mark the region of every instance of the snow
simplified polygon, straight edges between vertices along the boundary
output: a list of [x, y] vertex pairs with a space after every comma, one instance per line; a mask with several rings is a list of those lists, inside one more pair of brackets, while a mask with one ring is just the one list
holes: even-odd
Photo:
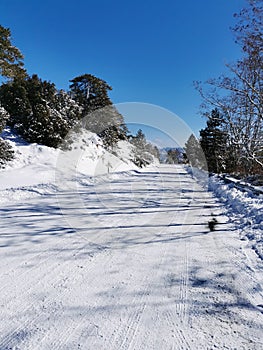
[[[226, 185], [221, 179], [221, 182], [216, 176], [210, 178], [209, 185], [210, 183], [210, 188], [222, 201], [228, 209], [231, 220], [238, 227], [239, 235], [242, 240], [248, 240], [248, 244], [254, 249], [263, 261], [263, 194], [255, 194], [251, 191], [242, 191], [242, 188], [238, 189], [230, 183]], [[255, 187], [248, 184], [242, 183], [253, 190]], [[236, 181], [235, 179], [231, 179], [231, 181]], [[256, 189], [260, 191], [261, 187]]]
[[[0, 245], [1, 264], [0, 269], [0, 349], [32, 350], [39, 349], [111, 349], [169, 349], [202, 350], [219, 349], [258, 350], [263, 348], [263, 310], [262, 273], [263, 262], [250, 246], [250, 241], [240, 239], [241, 220], [252, 210], [253, 225], [258, 225], [253, 232], [257, 236], [262, 230], [260, 215], [262, 197], [257, 199], [243, 193], [233, 195], [233, 189], [226, 187], [215, 178], [211, 180], [209, 192], [205, 187], [208, 179], [195, 172], [191, 176], [182, 165], [155, 165], [140, 170], [130, 163], [131, 150], [129, 144], [120, 144], [117, 153], [120, 157], [113, 156], [104, 150], [95, 135], [86, 133], [74, 141], [72, 151], [66, 153], [36, 145], [29, 145], [11, 135], [7, 136], [21, 156], [0, 173], [0, 200], [1, 204]], [[219, 222], [214, 232], [209, 232], [207, 224], [211, 217], [216, 217]], [[202, 185], [196, 180], [196, 176], [202, 179]]]
[[125, 171], [137, 168], [131, 160], [131, 156], [132, 146], [127, 142], [121, 141], [121, 158], [115, 156], [102, 147], [102, 142], [97, 135], [86, 130], [82, 130], [80, 134], [75, 133], [70, 135], [72, 142], [70, 151], [64, 151], [36, 144], [28, 144], [24, 140], [13, 134], [8, 127], [0, 136], [1, 136], [10, 143], [15, 151], [15, 159], [7, 165], [5, 169], [0, 169], [0, 203], [23, 198], [24, 199], [41, 194], [54, 192], [59, 188], [64, 185], [67, 179], [76, 178], [96, 176], [118, 171]]

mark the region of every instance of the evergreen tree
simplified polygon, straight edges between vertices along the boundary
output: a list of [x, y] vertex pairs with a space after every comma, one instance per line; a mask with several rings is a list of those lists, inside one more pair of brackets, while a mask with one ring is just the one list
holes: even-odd
[[27, 87], [27, 83], [25, 79], [18, 78], [14, 78], [13, 81], [1, 85], [0, 90], [0, 100], [3, 107], [7, 110], [11, 117], [9, 121], [9, 125], [13, 126], [12, 118], [16, 120], [16, 121], [20, 118], [26, 117], [32, 113], [32, 110], [30, 102], [28, 98]]
[[121, 140], [126, 138], [127, 128], [125, 125], [123, 116], [121, 115], [113, 105], [107, 105], [107, 106], [95, 110], [89, 113], [84, 117], [82, 121], [82, 125], [87, 129], [99, 135], [103, 133], [106, 130], [112, 128], [118, 128]]
[[99, 109], [112, 104], [112, 103], [108, 95], [108, 91], [113, 89], [105, 81], [90, 74], [85, 74], [80, 76], [76, 77], [69, 82], [71, 82], [70, 89], [72, 98], [77, 101], [79, 105], [83, 107], [83, 116], [85, 116], [89, 113], [97, 109]]
[[152, 156], [149, 152], [148, 144], [144, 135], [141, 129], [139, 129], [136, 135], [131, 137], [131, 144], [136, 147], [135, 148], [133, 152], [134, 159], [133, 160], [136, 165], [140, 167], [141, 167], [145, 166], [149, 164], [153, 161], [153, 157]]
[[0, 88], [0, 101], [10, 115], [8, 123], [17, 132], [27, 141], [31, 143], [38, 143], [52, 147], [58, 147], [65, 137], [71, 128], [80, 118], [81, 114], [81, 110], [76, 103], [66, 93], [58, 92], [54, 84], [46, 81], [42, 81], [37, 75], [24, 79], [16, 78], [12, 81], [2, 85]]
[[8, 78], [21, 77], [26, 77], [26, 72], [23, 67], [24, 65], [23, 60], [23, 56], [19, 50], [19, 49], [12, 45], [11, 38], [11, 30], [0, 25], [0, 75]]
[[105, 147], [109, 150], [113, 150], [114, 146], [120, 140], [126, 139], [128, 130], [124, 122], [124, 118], [113, 105], [108, 95], [108, 91], [112, 89], [105, 81], [90, 74], [85, 74], [74, 78], [71, 82], [70, 89], [72, 98], [82, 107], [82, 118], [83, 116], [82, 124], [85, 128], [99, 135], [102, 139]]
[[[4, 141], [0, 136], [0, 168], [4, 167], [8, 161], [12, 160], [14, 157], [14, 152], [11, 146], [8, 142]], [[9, 116], [8, 112], [2, 107], [0, 105], [0, 134], [5, 126]]]
[[146, 149], [148, 153], [152, 154], [159, 162], [160, 160], [160, 152], [157, 146], [155, 146], [148, 142], [146, 145]]
[[0, 105], [0, 134], [6, 125], [7, 121], [8, 120], [10, 116], [8, 112], [5, 109], [5, 108]]
[[225, 133], [222, 129], [223, 123], [223, 119], [220, 115], [219, 111], [215, 108], [208, 117], [207, 124], [207, 128], [200, 130], [200, 144], [202, 148], [205, 155], [208, 167], [208, 171], [211, 172], [219, 173], [226, 170], [226, 164], [227, 142], [227, 138]]
[[191, 134], [187, 141], [185, 145], [185, 152], [187, 159], [191, 166], [206, 170], [207, 170], [207, 165], [205, 157], [204, 152], [203, 152], [199, 142], [193, 134]]

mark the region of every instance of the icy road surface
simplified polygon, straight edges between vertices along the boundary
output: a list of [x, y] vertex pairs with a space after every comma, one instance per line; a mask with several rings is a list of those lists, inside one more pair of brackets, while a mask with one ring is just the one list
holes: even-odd
[[[0, 240], [0, 290], [0, 349], [32, 350], [41, 349], [81, 349], [90, 350], [154, 349], [158, 350], [173, 349], [233, 349], [244, 350], [263, 349], [263, 333], [262, 264], [252, 250], [246, 249], [245, 243], [239, 239], [238, 229], [229, 224], [224, 207], [206, 191], [180, 166], [161, 166], [151, 170], [129, 173], [115, 174], [92, 181], [83, 181], [75, 188], [7, 203], [1, 207]], [[207, 223], [213, 213], [219, 222], [216, 232], [208, 232]]]

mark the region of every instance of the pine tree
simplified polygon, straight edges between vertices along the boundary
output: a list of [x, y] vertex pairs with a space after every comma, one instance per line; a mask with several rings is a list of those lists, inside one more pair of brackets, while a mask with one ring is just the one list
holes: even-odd
[[108, 91], [113, 89], [105, 81], [90, 74], [85, 74], [80, 76], [76, 77], [69, 82], [71, 82], [70, 89], [72, 98], [77, 101], [79, 105], [83, 107], [83, 116], [85, 116], [89, 113], [93, 111], [104, 107], [112, 104], [112, 103], [108, 95]]
[[185, 145], [185, 151], [187, 159], [191, 166], [206, 170], [207, 170], [207, 165], [205, 157], [204, 152], [203, 152], [199, 142], [193, 134], [191, 134], [187, 141]]
[[136, 135], [131, 137], [131, 144], [136, 147], [135, 148], [133, 152], [134, 159], [133, 160], [136, 165], [140, 167], [141, 167], [145, 166], [149, 164], [153, 161], [153, 157], [152, 156], [149, 152], [147, 148], [148, 148], [148, 145], [145, 136], [142, 131], [143, 130], [139, 129]]
[[206, 157], [208, 167], [208, 171], [211, 172], [219, 173], [226, 170], [227, 137], [225, 133], [222, 129], [223, 123], [223, 119], [220, 115], [219, 111], [215, 108], [208, 117], [207, 124], [207, 128], [200, 130], [200, 144]]
[[[11, 145], [0, 137], [0, 168], [4, 167], [8, 161], [11, 161], [14, 157], [14, 152]], [[0, 105], [0, 134], [5, 126], [9, 116], [8, 112], [2, 107]]]
[[82, 125], [87, 129], [97, 134], [102, 138], [105, 148], [109, 150], [112, 150], [119, 140], [123, 140], [127, 138], [127, 133], [128, 131], [122, 116], [113, 105], [108, 95], [108, 91], [113, 89], [105, 81], [90, 74], [85, 74], [74, 78], [71, 82], [70, 89], [72, 98], [82, 107]]
[[31, 143], [38, 143], [52, 147], [58, 147], [69, 131], [71, 127], [77, 123], [81, 115], [81, 109], [74, 100], [73, 101], [67, 93], [58, 92], [54, 84], [46, 81], [42, 81], [37, 75], [24, 79], [16, 78], [12, 81], [2, 85], [0, 88], [0, 101], [10, 115], [8, 125], [13, 128], [27, 141]]
[[12, 45], [11, 38], [11, 30], [0, 25], [0, 75], [8, 78], [21, 77], [26, 77], [26, 72], [24, 68], [23, 58], [24, 58], [19, 49]]

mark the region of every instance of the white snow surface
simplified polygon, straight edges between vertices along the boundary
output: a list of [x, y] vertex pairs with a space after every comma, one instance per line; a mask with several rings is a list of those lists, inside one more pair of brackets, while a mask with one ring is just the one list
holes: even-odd
[[[134, 349], [170, 349], [201, 350], [220, 349], [259, 350], [263, 348], [263, 316], [262, 261], [246, 240], [240, 240], [240, 224], [235, 220], [230, 220], [237, 196], [225, 203], [214, 195], [217, 187], [222, 196], [231, 189], [219, 187], [218, 182], [213, 181], [213, 191], [209, 191], [187, 172], [183, 166], [154, 165], [139, 171], [130, 161], [129, 145], [121, 145], [119, 153], [122, 160], [105, 152], [94, 135], [90, 134], [77, 141], [70, 155], [40, 145], [28, 145], [9, 134], [8, 138], [15, 146], [21, 157], [0, 173], [0, 200], [1, 204], [0, 243], [1, 264], [0, 269], [0, 349], [30, 350], [41, 349], [100, 349], [105, 350]], [[244, 205], [254, 206], [253, 223], [260, 225], [258, 202], [248, 202], [245, 197]], [[217, 218], [218, 224], [214, 233], [208, 230], [207, 223], [213, 216]], [[256, 233], [262, 231], [262, 226], [257, 226]]]
[[125, 171], [137, 168], [131, 160], [132, 145], [128, 142], [122, 141], [116, 147], [116, 153], [120, 153], [120, 157], [115, 156], [102, 147], [102, 142], [97, 135], [86, 130], [82, 130], [79, 134], [74, 133], [70, 135], [73, 142], [70, 151], [63, 151], [45, 146], [36, 144], [29, 144], [6, 128], [0, 135], [11, 144], [15, 152], [15, 159], [7, 165], [5, 169], [0, 169], [0, 203], [6, 202], [53, 192], [65, 184], [69, 180], [84, 177], [84, 178], [97, 176], [113, 172], [121, 171]]
[[253, 248], [263, 261], [263, 193], [255, 195], [248, 184], [248, 190], [242, 191], [231, 184], [225, 184], [223, 180], [219, 181], [217, 177], [215, 176], [209, 179], [209, 187], [215, 194], [225, 205], [228, 209], [230, 219], [234, 223], [238, 230], [240, 239], [247, 240], [249, 245]]

